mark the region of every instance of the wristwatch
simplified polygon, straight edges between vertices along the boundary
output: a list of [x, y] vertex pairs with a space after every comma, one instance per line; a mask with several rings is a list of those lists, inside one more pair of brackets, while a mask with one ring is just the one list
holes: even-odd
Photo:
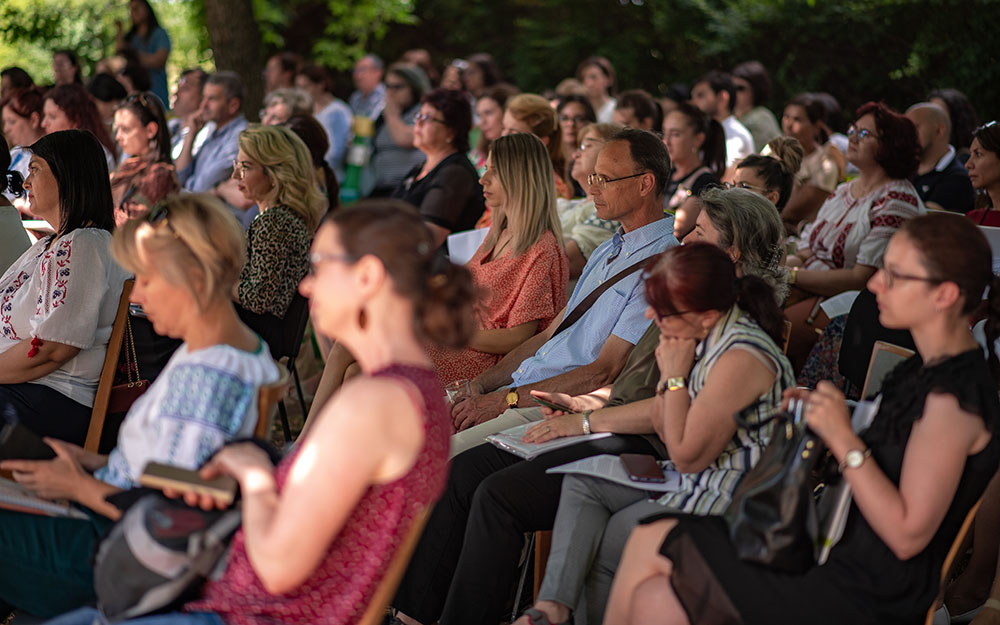
[[797, 281], [797, 275], [800, 267], [793, 267], [790, 271], [788, 275], [788, 279], [787, 281], [789, 285], [794, 285]]
[[593, 410], [587, 410], [582, 413], [582, 427], [584, 435], [591, 435], [590, 416]]
[[517, 408], [519, 399], [519, 395], [517, 391], [516, 387], [511, 387], [508, 391], [506, 395], [506, 401], [509, 409]]
[[872, 453], [870, 448], [865, 448], [864, 450], [856, 449], [851, 449], [845, 454], [844, 459], [839, 465], [839, 469], [842, 474], [846, 468], [856, 469], [862, 466], [866, 459], [870, 457]]
[[660, 386], [657, 390], [657, 395], [662, 395], [669, 391], [674, 391], [684, 389], [687, 387], [686, 379], [682, 377], [668, 377]]

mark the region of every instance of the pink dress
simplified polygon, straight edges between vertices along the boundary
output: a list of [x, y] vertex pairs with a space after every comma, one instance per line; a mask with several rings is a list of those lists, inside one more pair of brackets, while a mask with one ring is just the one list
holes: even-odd
[[[476, 285], [484, 292], [477, 314], [478, 327], [482, 329], [503, 329], [538, 320], [536, 333], [544, 330], [565, 306], [568, 298], [568, 259], [562, 246], [551, 231], [547, 231], [532, 247], [518, 257], [504, 257], [487, 261], [485, 242], [466, 265], [472, 274]], [[458, 350], [428, 346], [427, 350], [443, 385], [459, 379], [472, 379], [500, 360], [503, 356], [479, 351], [469, 348]]]
[[[436, 502], [443, 491], [447, 476], [450, 424], [445, 407], [443, 389], [432, 371], [409, 366], [393, 365], [372, 375], [399, 377], [410, 381], [419, 389], [425, 427], [424, 446], [410, 471], [394, 482], [369, 487], [338, 534], [332, 541], [321, 563], [305, 582], [295, 590], [279, 596], [271, 595], [265, 590], [248, 560], [243, 529], [239, 530], [234, 538], [226, 571], [219, 581], [206, 584], [202, 599], [184, 607], [187, 612], [216, 612], [227, 625], [311, 625], [315, 624], [334, 625], [354, 623], [360, 619], [377, 588], [393, 555], [401, 543], [418, 511]], [[277, 487], [280, 493], [297, 453], [281, 461], [276, 470]], [[302, 532], [309, 531], [310, 519], [302, 518]]]

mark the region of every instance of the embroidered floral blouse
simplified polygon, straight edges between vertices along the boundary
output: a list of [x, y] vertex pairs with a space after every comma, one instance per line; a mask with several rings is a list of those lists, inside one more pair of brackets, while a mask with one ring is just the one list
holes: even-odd
[[51, 236], [40, 240], [26, 251], [0, 278], [0, 353], [13, 349], [24, 349], [23, 341], [39, 340], [56, 342], [80, 348], [80, 352], [54, 372], [32, 381], [49, 387], [86, 406], [92, 405], [124, 280], [130, 276], [111, 258], [109, 231], [93, 228], [79, 228], [53, 241]]

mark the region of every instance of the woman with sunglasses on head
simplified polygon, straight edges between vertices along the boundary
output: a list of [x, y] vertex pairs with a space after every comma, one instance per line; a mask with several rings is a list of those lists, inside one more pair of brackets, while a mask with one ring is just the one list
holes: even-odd
[[[879, 625], [922, 622], [937, 594], [942, 565], [959, 529], [997, 470], [1000, 453], [1000, 405], [997, 398], [998, 365], [992, 350], [987, 360], [970, 331], [968, 318], [985, 307], [990, 330], [987, 345], [993, 345], [1000, 309], [1000, 280], [991, 273], [991, 251], [984, 237], [961, 215], [935, 214], [907, 221], [892, 238], [884, 257], [884, 266], [868, 282], [879, 303], [881, 322], [888, 327], [911, 330], [919, 353], [895, 368], [882, 384], [880, 403], [870, 427], [859, 436], [853, 430], [843, 394], [827, 381], [814, 390], [792, 389], [785, 396], [806, 400], [805, 421], [830, 449], [854, 495], [842, 539], [833, 547], [827, 562], [794, 575], [741, 561], [721, 520], [672, 515], [635, 531], [630, 539], [614, 582], [605, 623], [679, 625], [702, 622], [709, 595], [717, 622], [740, 622], [748, 625], [794, 623]], [[984, 307], [982, 298], [987, 285], [990, 293]]]
[[500, 137], [493, 142], [481, 182], [486, 203], [491, 207], [494, 217], [493, 224], [483, 243], [466, 265], [483, 294], [478, 311], [478, 326], [467, 347], [461, 351], [430, 347], [429, 352], [441, 381], [446, 384], [461, 379], [471, 380], [497, 362], [508, 352], [547, 327], [567, 303], [568, 263], [561, 244], [561, 233], [557, 216], [551, 166], [544, 145], [532, 134], [518, 133]]
[[818, 303], [823, 298], [862, 288], [880, 265], [889, 239], [906, 220], [925, 213], [925, 208], [910, 180], [919, 163], [919, 145], [914, 123], [880, 103], [871, 102], [858, 109], [856, 121], [848, 131], [849, 141], [847, 157], [859, 170], [858, 178], [837, 187], [835, 193], [823, 204], [815, 220], [803, 228], [796, 252], [787, 258], [786, 263], [790, 267], [789, 282], [794, 287], [785, 311], [793, 326], [788, 355], [798, 371], [818, 336], [816, 329], [822, 329], [827, 320], [818, 309]]
[[120, 226], [129, 219], [146, 212], [167, 195], [177, 192], [180, 188], [170, 153], [171, 147], [169, 133], [162, 104], [151, 91], [129, 95], [114, 113], [116, 133], [115, 137], [124, 154], [131, 155], [111, 173], [111, 184], [115, 210], [115, 223]]
[[970, 154], [966, 165], [973, 187], [981, 194], [978, 207], [965, 216], [978, 225], [993, 226], [1000, 226], [1000, 126], [994, 121], [977, 128], [973, 133]]
[[116, 260], [137, 276], [130, 299], [141, 306], [158, 333], [185, 341], [155, 382], [131, 407], [119, 431], [117, 446], [106, 456], [87, 451], [57, 436], [46, 440], [57, 454], [53, 461], [8, 460], [0, 463], [0, 469], [14, 471], [14, 478], [36, 495], [48, 499], [67, 499], [81, 505], [88, 519], [53, 518], [0, 510], [0, 550], [5, 564], [0, 568], [0, 607], [15, 607], [40, 617], [53, 615], [93, 602], [92, 554], [99, 537], [121, 513], [104, 499], [115, 492], [136, 487], [147, 462], [154, 461], [195, 470], [226, 442], [251, 436], [257, 423], [258, 387], [278, 380], [278, 372], [263, 341], [238, 319], [230, 297], [246, 255], [242, 230], [224, 205], [204, 194], [169, 197], [145, 218], [130, 220], [115, 232], [110, 246]]
[[238, 153], [232, 176], [247, 201], [256, 204], [259, 214], [253, 219], [247, 234], [248, 254], [234, 293], [241, 317], [270, 343], [272, 331], [278, 331], [300, 282], [308, 272], [308, 253], [313, 235], [327, 209], [327, 201], [317, 186], [311, 156], [304, 142], [291, 130], [282, 126], [264, 126], [253, 124], [241, 133], [238, 140]]
[[[233, 538], [224, 573], [203, 587], [200, 599], [184, 606], [184, 611], [152, 617], [164, 625], [268, 625], [346, 625], [360, 622], [415, 520], [438, 500], [446, 479], [450, 421], [441, 385], [422, 346], [428, 342], [459, 348], [473, 331], [473, 287], [468, 271], [435, 253], [434, 238], [419, 215], [404, 202], [371, 199], [331, 213], [318, 232], [311, 254], [313, 271], [300, 288], [310, 299], [317, 330], [349, 346], [357, 356], [364, 374], [348, 383], [309, 424], [295, 448], [276, 468], [257, 445], [227, 446], [202, 469], [202, 477], [226, 474], [239, 480], [242, 496], [242, 527]], [[90, 608], [55, 620], [51, 625], [91, 624], [96, 612]], [[213, 500], [188, 498], [190, 504], [214, 505]]]
[[114, 225], [108, 174], [99, 144], [90, 132], [74, 130], [51, 133], [32, 144], [28, 178], [23, 182], [33, 214], [49, 223], [55, 233], [38, 241], [18, 258], [0, 278], [0, 410], [9, 406], [25, 426], [38, 434], [81, 443], [86, 434], [99, 377], [126, 273], [111, 259], [110, 240]]
[[433, 234], [436, 247], [442, 246], [450, 233], [473, 229], [484, 211], [484, 200], [476, 171], [466, 156], [469, 149], [468, 137], [472, 124], [471, 108], [464, 93], [454, 90], [436, 89], [421, 97], [413, 129], [413, 144], [425, 157], [424, 163], [411, 168], [391, 196], [415, 205]]

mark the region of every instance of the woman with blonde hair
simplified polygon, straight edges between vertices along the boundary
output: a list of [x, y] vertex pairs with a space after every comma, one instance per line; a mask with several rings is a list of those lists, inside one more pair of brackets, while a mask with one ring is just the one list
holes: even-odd
[[486, 161], [486, 170], [480, 181], [486, 203], [492, 209], [493, 223], [482, 245], [466, 265], [483, 294], [478, 311], [478, 328], [465, 349], [459, 351], [442, 348], [429, 348], [439, 376], [445, 384], [458, 379], [471, 379], [500, 360], [503, 355], [549, 325], [565, 305], [568, 295], [568, 261], [561, 243], [561, 230], [556, 210], [555, 191], [552, 181], [552, 167], [545, 147], [537, 137], [525, 132], [500, 137], [493, 143]]
[[[239, 321], [230, 296], [246, 257], [242, 230], [227, 208], [209, 195], [170, 196], [145, 217], [129, 220], [115, 231], [110, 244], [112, 257], [136, 277], [130, 300], [141, 305], [157, 333], [185, 341], [152, 386], [133, 404], [119, 430], [118, 445], [107, 455], [97, 455], [67, 441], [45, 438], [57, 455], [53, 460], [5, 460], [0, 468], [11, 471], [20, 484], [42, 498], [70, 500], [88, 514], [84, 519], [48, 517], [6, 510], [0, 511], [0, 547], [4, 564], [0, 569], [0, 614], [11, 606], [44, 618], [93, 602], [92, 555], [98, 539], [121, 512], [104, 498], [117, 492], [136, 487], [147, 463], [153, 461], [196, 470], [228, 441], [251, 436], [257, 423], [257, 389], [278, 379], [278, 370], [260, 338]], [[92, 152], [100, 154], [95, 139]]]
[[530, 133], [539, 138], [546, 148], [553, 166], [555, 183], [558, 197], [572, 198], [572, 188], [563, 177], [566, 167], [566, 158], [563, 152], [561, 136], [561, 130], [556, 112], [545, 98], [535, 94], [520, 94], [508, 100], [502, 122], [504, 135], [515, 133]]
[[311, 156], [304, 142], [292, 131], [284, 127], [252, 125], [240, 134], [238, 155], [234, 165], [233, 177], [244, 196], [258, 205], [260, 212], [251, 223], [248, 233], [248, 258], [240, 277], [236, 292], [238, 306], [253, 316], [241, 315], [252, 327], [261, 328], [257, 321], [263, 316], [278, 321], [285, 316], [298, 284], [308, 272], [308, 253], [312, 238], [327, 207], [327, 200], [316, 185]]

